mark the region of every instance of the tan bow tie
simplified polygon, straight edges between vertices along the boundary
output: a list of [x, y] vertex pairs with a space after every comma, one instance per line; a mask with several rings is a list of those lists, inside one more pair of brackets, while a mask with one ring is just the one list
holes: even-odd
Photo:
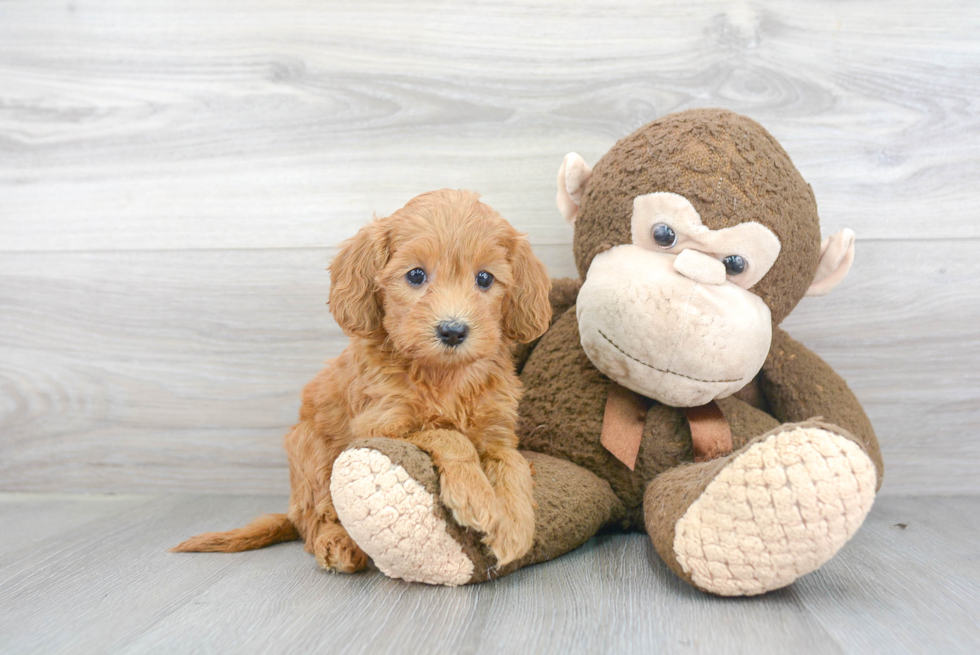
[[[630, 469], [634, 470], [647, 414], [651, 400], [614, 382], [610, 386], [605, 407], [600, 441], [605, 448]], [[716, 403], [713, 401], [705, 405], [689, 408], [682, 408], [690, 426], [696, 462], [708, 461], [732, 452], [732, 438], [730, 426]]]

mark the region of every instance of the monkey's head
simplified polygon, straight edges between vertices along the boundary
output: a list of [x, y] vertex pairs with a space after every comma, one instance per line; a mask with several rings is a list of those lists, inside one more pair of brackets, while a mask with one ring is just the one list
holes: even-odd
[[582, 347], [597, 369], [627, 388], [672, 406], [696, 406], [731, 395], [752, 381], [764, 363], [770, 347], [773, 327], [784, 319], [804, 295], [824, 295], [844, 278], [853, 260], [854, 233], [847, 229], [821, 242], [818, 216], [814, 194], [775, 139], [753, 120], [724, 110], [690, 110], [656, 120], [618, 142], [592, 169], [574, 152], [566, 156], [558, 175], [558, 205], [564, 216], [575, 225], [574, 250], [577, 268], [584, 281], [576, 303]]

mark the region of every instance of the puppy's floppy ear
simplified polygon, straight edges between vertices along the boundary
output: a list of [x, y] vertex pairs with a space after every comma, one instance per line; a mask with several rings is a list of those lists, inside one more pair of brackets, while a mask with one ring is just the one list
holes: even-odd
[[549, 327], [552, 312], [549, 300], [550, 282], [544, 265], [534, 254], [525, 236], [515, 233], [510, 258], [513, 280], [503, 304], [503, 320], [504, 330], [508, 337], [520, 343], [527, 343], [541, 336]]
[[383, 317], [382, 301], [376, 278], [388, 261], [389, 253], [387, 230], [383, 219], [375, 219], [363, 228], [352, 238], [343, 243], [339, 252], [330, 265], [331, 285], [328, 303], [334, 318], [346, 334], [364, 336], [381, 328]]

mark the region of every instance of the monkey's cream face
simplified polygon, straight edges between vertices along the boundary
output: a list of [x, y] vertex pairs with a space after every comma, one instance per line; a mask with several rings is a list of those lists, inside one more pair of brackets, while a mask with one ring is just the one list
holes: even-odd
[[670, 406], [693, 407], [733, 394], [751, 381], [763, 365], [771, 344], [771, 315], [768, 306], [749, 289], [762, 278], [776, 260], [781, 247], [778, 239], [767, 227], [751, 221], [721, 230], [709, 230], [687, 198], [673, 193], [654, 193], [635, 198], [632, 219], [632, 243], [614, 247], [594, 257], [576, 303], [582, 346], [595, 367], [623, 386]]

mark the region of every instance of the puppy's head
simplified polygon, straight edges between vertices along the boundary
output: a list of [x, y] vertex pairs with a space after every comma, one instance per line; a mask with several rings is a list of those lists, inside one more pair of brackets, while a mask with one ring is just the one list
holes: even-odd
[[471, 192], [443, 190], [421, 194], [389, 217], [374, 220], [343, 245], [331, 266], [330, 308], [341, 328], [350, 335], [386, 334], [392, 346], [406, 356], [432, 364], [450, 365], [464, 364], [497, 351], [504, 344], [533, 341], [548, 328], [551, 313], [548, 295], [550, 284], [543, 264], [534, 256], [526, 238]]

